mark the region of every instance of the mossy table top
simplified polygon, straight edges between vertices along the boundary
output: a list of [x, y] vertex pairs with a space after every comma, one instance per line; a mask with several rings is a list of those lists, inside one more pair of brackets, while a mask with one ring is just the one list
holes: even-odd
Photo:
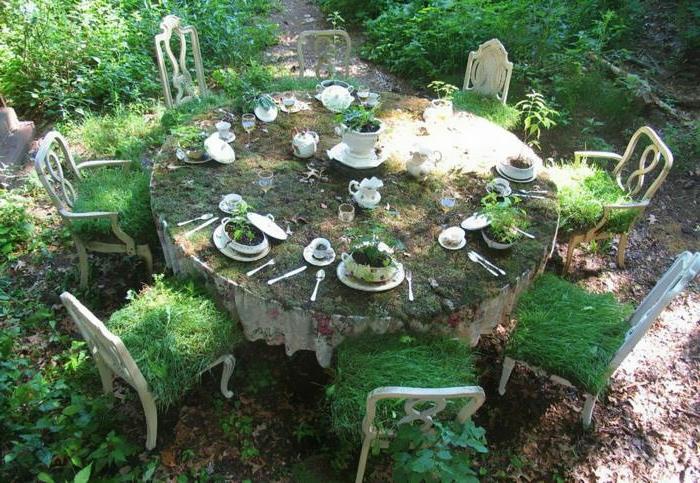
[[[173, 141], [167, 141], [155, 166], [151, 187], [153, 215], [168, 222], [168, 239], [173, 240], [181, 256], [194, 256], [228, 283], [262, 301], [279, 303], [280, 310], [295, 308], [315, 315], [355, 316], [379, 319], [388, 317], [409, 327], [443, 324], [466, 334], [468, 321], [483, 314], [483, 304], [508, 291], [519, 291], [523, 274], [533, 274], [542, 267], [550, 251], [559, 221], [554, 200], [525, 199], [522, 205], [527, 211], [536, 240], [522, 239], [513, 248], [499, 253], [488, 249], [478, 232], [468, 233], [468, 245], [504, 269], [508, 275], [496, 278], [468, 259], [467, 250], [447, 251], [437, 243], [437, 236], [444, 226], [457, 225], [478, 208], [487, 183], [494, 175], [490, 170], [497, 158], [533, 152], [509, 132], [481, 118], [464, 113], [439, 134], [426, 136], [421, 114], [429, 102], [425, 99], [384, 93], [378, 115], [385, 123], [386, 132], [380, 141], [390, 158], [377, 169], [355, 171], [327, 158], [326, 151], [341, 140], [334, 132], [335, 116], [314, 100], [308, 100], [311, 109], [288, 115], [281, 112], [275, 122], [257, 127], [250, 150], [244, 147], [246, 136], [239, 125], [234, 126], [237, 136], [234, 146], [237, 158], [231, 166], [213, 162], [171, 171], [166, 165], [176, 163]], [[194, 225], [178, 228], [175, 223], [210, 212], [222, 217], [217, 204], [226, 193], [239, 193], [259, 214], [271, 213], [283, 228], [289, 226], [293, 233], [286, 242], [273, 242], [267, 259], [249, 264], [237, 262], [224, 256], [212, 244], [213, 225], [185, 239], [183, 234]], [[346, 287], [335, 277], [337, 263], [358, 236], [366, 234], [372, 224], [380, 225], [403, 246], [397, 250], [397, 259], [413, 272], [414, 303], [408, 301], [406, 283], [388, 292], [367, 294]], [[339, 257], [327, 268], [316, 303], [308, 301], [315, 284], [316, 267], [310, 267], [304, 273], [270, 286], [265, 281], [303, 265], [302, 249], [317, 236], [329, 239]], [[348, 182], [378, 175], [384, 182], [381, 207], [371, 211], [357, 208], [355, 221], [344, 225], [337, 217], [339, 203], [352, 201], [348, 192]], [[406, 173], [404, 161], [410, 147], [418, 137], [440, 149], [450, 170], [420, 183]], [[298, 160], [292, 155], [291, 140], [294, 127], [314, 129], [321, 136], [317, 155], [309, 160]], [[257, 174], [261, 169], [274, 171], [274, 187], [264, 196], [257, 185]], [[445, 215], [437, 203], [447, 189], [458, 196], [457, 207]], [[222, 114], [213, 111], [195, 122], [211, 128]], [[277, 263], [249, 278], [244, 273], [271, 258]], [[323, 171], [321, 181], [308, 182], [305, 175], [308, 165]], [[554, 189], [546, 180], [539, 180], [522, 188], [537, 185]], [[431, 287], [430, 279], [437, 281], [438, 287]]]

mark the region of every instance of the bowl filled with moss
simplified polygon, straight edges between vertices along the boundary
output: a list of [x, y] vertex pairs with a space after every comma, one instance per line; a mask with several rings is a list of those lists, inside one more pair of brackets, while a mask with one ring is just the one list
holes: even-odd
[[393, 250], [385, 243], [374, 238], [359, 243], [353, 247], [350, 254], [344, 252], [341, 256], [346, 272], [351, 276], [360, 280], [373, 283], [382, 283], [392, 279], [396, 274], [399, 269], [400, 265], [393, 256]]
[[483, 239], [490, 248], [502, 250], [512, 247], [514, 243], [524, 236], [522, 231], [528, 227], [527, 213], [516, 205], [520, 202], [518, 197], [509, 197], [499, 200], [495, 192], [491, 192], [481, 200], [483, 207], [481, 212], [490, 222], [488, 226], [484, 227], [481, 231]]

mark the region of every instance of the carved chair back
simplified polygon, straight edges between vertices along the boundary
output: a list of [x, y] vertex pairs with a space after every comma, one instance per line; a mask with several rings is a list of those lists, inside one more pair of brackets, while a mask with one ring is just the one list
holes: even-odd
[[147, 390], [148, 386], [146, 381], [131, 355], [119, 337], [110, 332], [106, 326], [88, 309], [69, 292], [63, 292], [60, 297], [72, 319], [77, 326], [86, 342], [92, 356], [109, 367], [111, 371], [123, 379], [138, 391]]
[[623, 345], [619, 348], [610, 364], [610, 375], [614, 372], [634, 348], [660, 314], [677, 294], [684, 290], [688, 283], [694, 279], [700, 272], [700, 253], [682, 252], [641, 303], [629, 320], [631, 326], [626, 335]]
[[299, 64], [299, 76], [303, 78], [306, 68], [306, 63], [304, 53], [306, 43], [310, 45], [311, 59], [314, 63], [314, 70], [317, 78], [322, 78], [325, 70], [329, 78], [335, 76], [338, 65], [342, 65], [344, 70], [344, 75], [348, 76], [349, 72], [351, 45], [351, 40], [347, 32], [343, 30], [316, 30], [314, 31], [304, 31], [299, 35], [297, 43], [297, 52]]
[[508, 61], [508, 54], [500, 40], [494, 38], [480, 45], [477, 51], [470, 51], [464, 79], [463, 90], [473, 90], [478, 93], [497, 97], [502, 103], [506, 103], [513, 66], [512, 62]]
[[[174, 15], [165, 16], [160, 24], [161, 32], [155, 36], [155, 43], [158, 66], [163, 87], [166, 106], [170, 108], [198, 96], [206, 95], [206, 87], [198, 35], [194, 26], [181, 26], [181, 19]], [[190, 40], [197, 82], [196, 89], [190, 72], [187, 65], [187, 36]], [[179, 45], [176, 56], [172, 49], [171, 42], [174, 33]], [[169, 78], [169, 72], [164, 55], [164, 50], [173, 75]], [[171, 83], [176, 91], [174, 100], [171, 91]]]
[[[651, 199], [665, 179], [673, 164], [673, 156], [670, 150], [653, 129], [647, 126], [643, 126], [636, 131], [630, 140], [624, 154], [613, 171], [619, 186], [633, 197], [641, 192], [645, 185], [646, 178], [657, 169], [658, 173], [644, 193], [640, 201]], [[644, 139], [650, 143], [643, 149], [636, 168], [632, 165], [630, 174], [624, 179], [624, 169], [628, 163], [632, 164], [638, 145]], [[658, 170], [659, 162], [664, 163]]]
[[42, 184], [48, 193], [53, 203], [59, 211], [63, 210], [68, 211], [72, 210], [76, 197], [76, 192], [73, 184], [81, 178], [80, 172], [71, 153], [67, 141], [58, 131], [51, 131], [45, 136], [35, 157], [35, 169]]

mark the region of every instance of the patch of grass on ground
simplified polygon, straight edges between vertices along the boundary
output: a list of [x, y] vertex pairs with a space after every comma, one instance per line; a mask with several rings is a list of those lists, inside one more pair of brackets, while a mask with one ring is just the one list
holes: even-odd
[[473, 92], [464, 91], [460, 91], [454, 94], [453, 102], [454, 106], [457, 110], [467, 111], [484, 118], [506, 129], [511, 129], [517, 126], [520, 118], [520, 113], [515, 107], [504, 104], [494, 97], [483, 96]]
[[567, 379], [577, 386], [593, 394], [599, 393], [605, 386], [609, 375], [608, 366], [617, 349], [621, 346], [626, 332], [629, 328], [627, 321], [633, 310], [631, 305], [618, 303], [612, 294], [593, 294], [554, 275], [544, 274], [537, 280], [531, 289], [522, 296], [516, 309], [518, 323], [507, 344], [506, 352], [508, 356], [526, 362]]
[[[361, 425], [365, 414], [367, 394], [378, 387], [397, 386], [435, 388], [473, 385], [476, 381], [470, 348], [459, 340], [442, 337], [387, 335], [371, 334], [350, 339], [338, 348], [336, 371], [334, 381], [327, 391], [330, 403], [333, 430], [343, 442], [353, 445], [361, 445], [362, 438]], [[375, 424], [379, 427], [386, 427], [397, 421], [402, 410], [402, 400], [389, 400], [378, 404]]]
[[183, 394], [199, 380], [199, 373], [220, 356], [233, 350], [235, 346], [244, 339], [237, 323], [217, 309], [213, 301], [193, 284], [158, 277], [153, 285], [136, 294], [128, 305], [111, 316], [107, 325], [117, 335], [121, 337], [152, 390], [159, 408], [166, 409], [178, 401]]

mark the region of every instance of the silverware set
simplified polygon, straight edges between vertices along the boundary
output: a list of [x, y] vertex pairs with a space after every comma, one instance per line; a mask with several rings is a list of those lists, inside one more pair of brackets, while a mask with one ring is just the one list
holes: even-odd
[[506, 272], [497, 266], [481, 255], [474, 251], [469, 251], [468, 256], [471, 261], [480, 265], [493, 275], [497, 277], [500, 275], [505, 276]]

